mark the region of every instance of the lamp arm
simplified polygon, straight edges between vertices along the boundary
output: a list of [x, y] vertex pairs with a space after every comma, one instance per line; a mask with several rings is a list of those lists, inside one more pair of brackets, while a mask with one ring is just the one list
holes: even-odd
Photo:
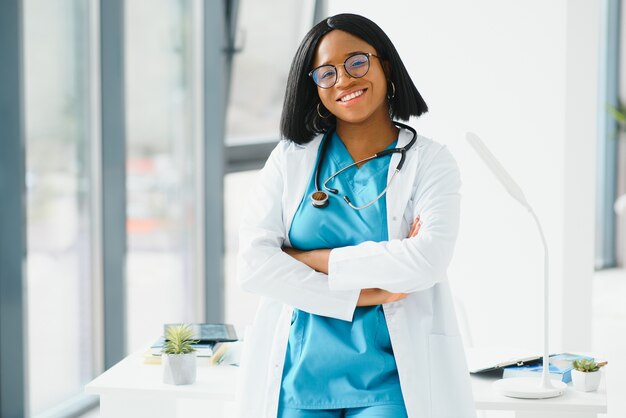
[[518, 378], [510, 379], [509, 383], [505, 383], [507, 379], [503, 379], [495, 383], [505, 396], [531, 398], [535, 399], [559, 396], [565, 392], [567, 385], [560, 381], [553, 383], [550, 378], [549, 369], [549, 256], [547, 243], [538, 217], [530, 206], [521, 189], [477, 135], [469, 132], [465, 135], [467, 140], [484, 162], [513, 198], [530, 212], [538, 228], [544, 248], [544, 301], [543, 305], [544, 327], [543, 367], [540, 388], [530, 388], [528, 378]]
[[536, 214], [530, 205], [525, 205], [535, 221], [539, 231], [544, 248], [544, 315], [544, 346], [542, 378], [542, 387], [547, 388], [553, 388], [549, 375], [549, 258], [547, 242], [544, 235], [540, 222]]

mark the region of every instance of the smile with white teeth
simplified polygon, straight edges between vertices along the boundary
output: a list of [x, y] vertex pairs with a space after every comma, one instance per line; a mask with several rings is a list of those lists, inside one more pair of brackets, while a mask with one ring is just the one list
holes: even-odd
[[364, 90], [361, 90], [357, 91], [342, 97], [339, 100], [342, 102], [346, 102], [357, 97], [358, 97], [364, 93]]

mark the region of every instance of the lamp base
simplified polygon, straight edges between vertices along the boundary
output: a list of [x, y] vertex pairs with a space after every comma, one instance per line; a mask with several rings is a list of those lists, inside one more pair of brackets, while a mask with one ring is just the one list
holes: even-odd
[[518, 377], [516, 378], [507, 378], [496, 381], [493, 385], [502, 395], [515, 398], [534, 399], [539, 399], [556, 397], [564, 394], [567, 388], [567, 384], [561, 381], [551, 380], [552, 388], [544, 388], [542, 384], [543, 379], [540, 377], [535, 378], [531, 377]]

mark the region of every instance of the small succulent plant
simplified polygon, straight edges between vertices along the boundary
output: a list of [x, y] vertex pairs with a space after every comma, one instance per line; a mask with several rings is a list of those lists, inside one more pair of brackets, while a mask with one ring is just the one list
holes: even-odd
[[187, 354], [196, 351], [193, 345], [199, 341], [193, 339], [194, 334], [193, 331], [189, 325], [183, 324], [178, 325], [170, 326], [167, 328], [165, 337], [166, 341], [162, 351], [166, 354]]
[[573, 366], [575, 370], [582, 372], [593, 372], [598, 371], [607, 362], [597, 363], [593, 360], [580, 359], [573, 362]]

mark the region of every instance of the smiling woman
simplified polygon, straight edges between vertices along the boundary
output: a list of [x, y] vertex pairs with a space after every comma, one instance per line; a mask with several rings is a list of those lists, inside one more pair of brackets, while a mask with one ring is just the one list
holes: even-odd
[[456, 163], [445, 147], [417, 134], [414, 129], [393, 120], [421, 116], [428, 108], [411, 80], [392, 42], [376, 24], [361, 16], [343, 13], [320, 22], [305, 36], [292, 62], [281, 119], [282, 139], [259, 174], [241, 226], [237, 279], [243, 289], [264, 296], [243, 352], [240, 403], [242, 417], [387, 417], [391, 418], [444, 417], [467, 418], [475, 416], [468, 372], [446, 275], [458, 231], [460, 179]]
[[[377, 116], [369, 122], [378, 121], [382, 118], [389, 127], [391, 119], [407, 120], [412, 116], [420, 116], [429, 109], [411, 79], [394, 45], [385, 33], [374, 23], [360, 16], [345, 14], [331, 17], [317, 25], [306, 35], [297, 51], [292, 64], [287, 85], [281, 121], [281, 129], [283, 136], [299, 144], [309, 142], [315, 135], [336, 127], [338, 119], [351, 122], [366, 121], [371, 114]], [[347, 105], [341, 113], [337, 113], [342, 97], [360, 91], [370, 94], [367, 102], [352, 111]], [[357, 59], [365, 55], [366, 65]], [[367, 114], [359, 114], [365, 110]]]
[[[327, 34], [318, 45], [316, 57], [314, 61], [315, 66], [330, 62], [336, 62], [343, 55], [340, 51], [365, 51], [359, 53], [347, 52], [348, 57], [343, 66], [345, 70], [341, 76], [334, 70], [334, 83], [327, 87], [317, 82], [319, 88], [318, 92], [322, 105], [341, 122], [358, 123], [373, 117], [389, 119], [386, 100], [387, 87], [385, 70], [380, 60], [376, 59], [373, 65], [370, 65], [370, 56], [376, 57], [374, 49], [364, 41], [349, 33], [338, 29]], [[358, 70], [354, 75], [348, 70], [354, 67]], [[323, 64], [322, 69], [329, 68], [329, 64]]]

